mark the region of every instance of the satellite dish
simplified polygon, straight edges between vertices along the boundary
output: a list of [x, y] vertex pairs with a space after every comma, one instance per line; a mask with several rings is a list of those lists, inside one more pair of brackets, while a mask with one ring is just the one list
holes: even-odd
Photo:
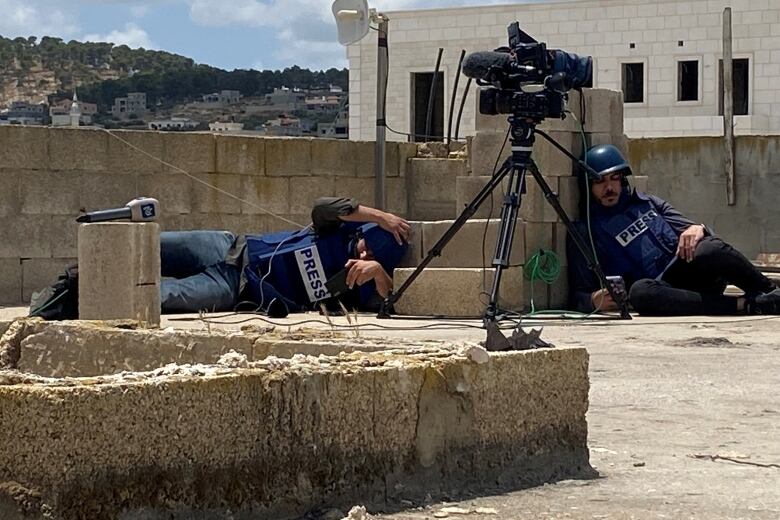
[[369, 31], [369, 24], [370, 18], [367, 0], [334, 0], [332, 7], [332, 11], [336, 21], [338, 29], [338, 36], [339, 42], [343, 45], [348, 45], [356, 42], [362, 39]]

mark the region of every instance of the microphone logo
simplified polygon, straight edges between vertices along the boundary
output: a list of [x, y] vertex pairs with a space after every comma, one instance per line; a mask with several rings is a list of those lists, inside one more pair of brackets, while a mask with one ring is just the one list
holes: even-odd
[[155, 216], [155, 212], [154, 205], [152, 204], [145, 204], [141, 206], [141, 211], [144, 218], [152, 218]]

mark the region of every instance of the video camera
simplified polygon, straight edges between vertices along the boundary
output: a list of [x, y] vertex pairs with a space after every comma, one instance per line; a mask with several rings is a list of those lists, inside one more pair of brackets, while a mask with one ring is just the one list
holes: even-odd
[[492, 52], [486, 51], [471, 53], [464, 61], [462, 69], [466, 76], [476, 79], [479, 85], [493, 87], [480, 91], [479, 110], [484, 115], [514, 114], [540, 122], [547, 117], [564, 118], [565, 93], [572, 88], [592, 87], [592, 57], [578, 55], [555, 49], [547, 49], [546, 43], [537, 41], [520, 29], [518, 21], [508, 25], [509, 47], [501, 47]]

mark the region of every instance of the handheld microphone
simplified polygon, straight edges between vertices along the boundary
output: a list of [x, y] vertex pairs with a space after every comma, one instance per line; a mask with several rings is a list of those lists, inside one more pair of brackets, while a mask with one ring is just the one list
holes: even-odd
[[139, 197], [127, 203], [125, 207], [102, 210], [86, 213], [75, 220], [80, 223], [91, 223], [118, 220], [129, 220], [133, 222], [151, 222], [156, 220], [159, 214], [159, 203], [155, 198]]
[[499, 69], [503, 71], [508, 71], [512, 69], [512, 63], [509, 53], [490, 51], [480, 51], [471, 53], [464, 59], [462, 66], [462, 70], [465, 75], [471, 78], [488, 80], [492, 69]]

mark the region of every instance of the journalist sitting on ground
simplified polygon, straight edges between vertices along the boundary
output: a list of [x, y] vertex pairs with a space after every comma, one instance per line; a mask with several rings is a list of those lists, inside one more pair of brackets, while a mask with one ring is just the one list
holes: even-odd
[[243, 235], [236, 237], [227, 231], [199, 231], [165, 232], [161, 233], [161, 301], [163, 313], [233, 310], [244, 302], [247, 309], [257, 309], [279, 316], [314, 308], [318, 303], [331, 301], [333, 296], [324, 283], [345, 269], [343, 281], [348, 289], [338, 299], [348, 308], [374, 310], [392, 288], [391, 274], [405, 252], [411, 228], [405, 220], [392, 214], [359, 204], [354, 199], [329, 197], [317, 200], [312, 211], [312, 225], [301, 230], [257, 235]]
[[[780, 290], [743, 255], [733, 247], [714, 235], [705, 225], [695, 223], [658, 197], [631, 189], [626, 178], [631, 175], [630, 167], [617, 148], [611, 145], [598, 145], [587, 152], [586, 163], [599, 174], [594, 180], [582, 175], [583, 219], [575, 224], [584, 237], [591, 235], [597, 257], [606, 276], [621, 276], [628, 291], [629, 302], [638, 313], [648, 315], [705, 315], [780, 314]], [[570, 239], [567, 245], [572, 306], [582, 312], [617, 310], [617, 306], [607, 290], [601, 287], [597, 278], [589, 269], [586, 260]], [[733, 284], [745, 292], [743, 297], [723, 295], [727, 284]]]

